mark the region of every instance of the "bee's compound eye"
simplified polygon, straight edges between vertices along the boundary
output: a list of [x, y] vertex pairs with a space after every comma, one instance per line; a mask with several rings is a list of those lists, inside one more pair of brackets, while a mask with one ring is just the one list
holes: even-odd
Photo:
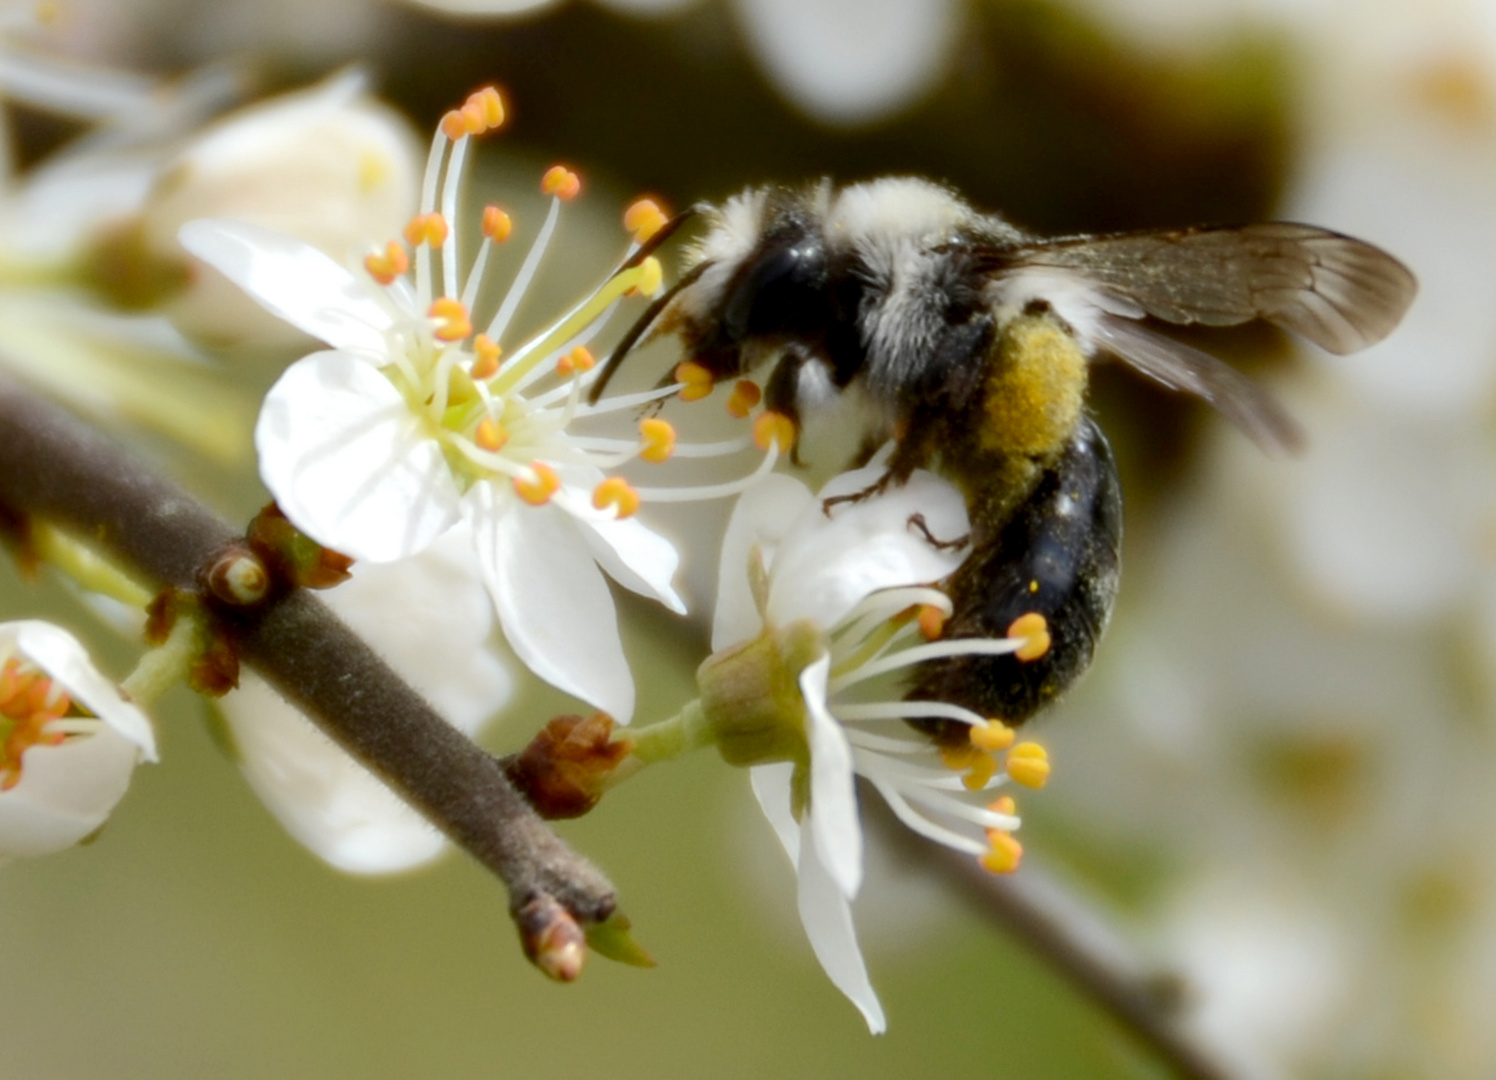
[[766, 334], [796, 334], [814, 330], [824, 321], [826, 258], [823, 246], [813, 238], [801, 236], [766, 249], [749, 264], [732, 287], [723, 311], [722, 323], [730, 340], [740, 341], [752, 336]]

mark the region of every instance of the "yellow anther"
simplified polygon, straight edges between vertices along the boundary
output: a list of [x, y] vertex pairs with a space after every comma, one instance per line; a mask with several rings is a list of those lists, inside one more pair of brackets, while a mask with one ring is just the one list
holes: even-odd
[[663, 270], [659, 260], [651, 255], [642, 261], [637, 269], [638, 277], [633, 287], [634, 291], [646, 296], [653, 297], [659, 292], [663, 282]]
[[496, 129], [503, 124], [506, 114], [502, 96], [495, 86], [487, 86], [471, 94], [464, 104], [462, 111], [468, 119], [470, 127], [475, 121], [479, 126], [477, 130], [470, 133], [479, 134]]
[[459, 110], [450, 110], [442, 116], [439, 127], [443, 135], [448, 139], [455, 142], [469, 134], [467, 117]]
[[502, 353], [501, 347], [486, 334], [478, 334], [474, 339], [473, 345], [476, 355], [469, 374], [475, 379], [482, 380], [492, 377], [499, 370], [499, 360]]
[[980, 790], [995, 775], [997, 768], [996, 760], [989, 754], [983, 752], [970, 745], [944, 745], [939, 748], [940, 756], [944, 765], [954, 772], [963, 773], [962, 782], [970, 790]]
[[466, 308], [460, 301], [449, 297], [443, 297], [434, 301], [428, 310], [428, 316], [438, 323], [432, 334], [438, 341], [449, 342], [461, 341], [473, 333], [473, 328]]
[[1050, 774], [1051, 768], [1045, 749], [1037, 743], [1023, 742], [1015, 746], [1008, 752], [1006, 760], [1006, 771], [1011, 779], [1026, 787], [1037, 789], [1044, 787]]
[[595, 365], [595, 356], [584, 346], [578, 345], [558, 359], [556, 369], [559, 374], [567, 376], [591, 370]]
[[652, 417], [643, 419], [639, 425], [642, 444], [640, 455], [644, 460], [654, 463], [658, 463], [668, 460], [671, 456], [675, 447], [677, 435], [675, 430], [669, 422], [662, 419]]
[[993, 812], [1007, 816], [1015, 816], [1017, 811], [1016, 803], [1011, 795], [1001, 795], [988, 805], [987, 809]]
[[1014, 655], [1018, 660], [1027, 662], [1038, 659], [1047, 654], [1051, 646], [1051, 639], [1046, 618], [1038, 612], [1028, 612], [1015, 619], [1009, 627], [1006, 634], [1008, 638], [1025, 638], [1024, 644], [1015, 651]]
[[484, 208], [481, 220], [482, 231], [484, 236], [497, 243], [501, 243], [509, 238], [512, 232], [513, 223], [510, 215], [496, 205], [489, 205]]
[[364, 266], [368, 273], [381, 285], [390, 285], [409, 269], [409, 258], [403, 246], [392, 240], [386, 246], [383, 252], [369, 254], [364, 261]]
[[643, 198], [634, 202], [626, 209], [623, 219], [624, 228], [631, 233], [635, 242], [642, 244], [655, 235], [668, 221], [667, 215], [653, 199]]
[[753, 425], [753, 436], [755, 444], [761, 451], [767, 452], [772, 445], [777, 445], [781, 453], [788, 453], [793, 446], [796, 436], [796, 428], [794, 423], [788, 416], [772, 411], [765, 411], [756, 418]]
[[687, 360], [678, 364], [674, 371], [674, 379], [683, 386], [678, 395], [681, 400], [688, 402], [699, 400], [711, 394], [715, 384], [714, 376], [706, 367], [694, 361]]
[[762, 393], [757, 384], [751, 380], [743, 379], [737, 382], [727, 404], [727, 410], [730, 415], [738, 419], [745, 419], [761, 399]]
[[973, 746], [985, 752], [993, 753], [1007, 749], [1013, 745], [1016, 735], [1013, 729], [997, 719], [989, 719], [984, 726], [970, 728], [969, 738]]
[[538, 461], [532, 463], [529, 467], [530, 476], [516, 476], [513, 481], [516, 492], [522, 500], [534, 506], [545, 505], [560, 487], [560, 478], [552, 467]]
[[547, 169], [541, 180], [541, 190], [543, 194], [555, 197], [564, 201], [568, 201], [576, 197], [581, 189], [581, 182], [578, 175], [560, 164]]
[[434, 212], [416, 216], [405, 227], [403, 235], [409, 245], [414, 247], [424, 243], [433, 248], [441, 248], [449, 234], [448, 224], [441, 214]]
[[614, 476], [604, 480], [594, 489], [592, 501], [596, 509], [603, 510], [611, 506], [616, 508], [618, 518], [625, 518], [637, 513], [640, 505], [640, 497], [633, 487], [623, 478]]
[[983, 868], [993, 873], [1000, 874], [1011, 873], [1019, 868], [1023, 852], [1022, 846], [1011, 834], [997, 830], [988, 830], [989, 851], [980, 857], [979, 861]]
[[946, 612], [933, 605], [920, 605], [918, 616], [918, 626], [921, 636], [928, 641], [936, 641], [942, 636], [945, 623], [948, 617]]
[[489, 452], [497, 452], [508, 442], [509, 434], [497, 420], [491, 415], [485, 415], [479, 422], [474, 432], [473, 441], [480, 448]]

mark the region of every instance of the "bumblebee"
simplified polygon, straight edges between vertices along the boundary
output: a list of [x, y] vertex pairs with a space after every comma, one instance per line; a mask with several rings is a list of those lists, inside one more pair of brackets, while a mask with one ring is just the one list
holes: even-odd
[[[910, 696], [954, 701], [1014, 725], [1057, 697], [1086, 668], [1111, 611], [1119, 569], [1120, 499], [1115, 462], [1085, 403], [1090, 362], [1114, 357], [1165, 386], [1204, 398], [1266, 449], [1297, 449], [1300, 430], [1271, 396], [1225, 363], [1159, 331], [1156, 324], [1228, 326], [1264, 319], [1338, 355], [1378, 342], [1395, 328], [1415, 296], [1416, 280], [1400, 262], [1369, 244], [1318, 227], [1282, 222], [1053, 238], [1034, 237], [995, 214], [979, 213], [946, 187], [916, 178], [887, 178], [838, 188], [827, 181], [802, 189], [763, 186], [687, 213], [706, 217], [706, 231], [690, 250], [686, 272], [625, 335], [592, 388], [594, 399], [633, 348], [660, 335], [678, 336], [686, 356], [721, 380], [766, 367], [764, 405], [794, 420], [844, 391], [860, 392], [872, 406], [876, 437], [895, 441], [885, 476], [869, 493], [929, 466], [962, 489], [971, 519], [970, 554], [945, 585], [954, 606], [945, 637], [1003, 636], [1021, 614], [1043, 615], [1051, 647], [1039, 657], [964, 657], [930, 662], [917, 670]], [[937, 724], [935, 735], [954, 739], [960, 732]]]

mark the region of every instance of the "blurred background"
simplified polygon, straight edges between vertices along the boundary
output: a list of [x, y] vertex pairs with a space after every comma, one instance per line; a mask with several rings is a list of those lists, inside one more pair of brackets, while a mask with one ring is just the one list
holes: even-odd
[[[170, 81], [193, 114], [163, 131], [144, 190], [168, 220], [161, 162], [188, 152], [208, 113], [308, 85], [354, 63], [421, 142], [444, 110], [487, 81], [503, 86], [511, 113], [503, 135], [477, 152], [476, 195], [528, 191], [553, 160], [580, 169], [588, 188], [550, 267], [556, 308], [623, 246], [616, 215], [640, 192], [679, 208], [763, 181], [926, 174], [1032, 229], [1053, 234], [1288, 217], [1342, 230], [1383, 246], [1413, 267], [1423, 291], [1402, 329], [1367, 354], [1333, 359], [1259, 328], [1190, 337], [1270, 384], [1310, 433], [1303, 458], [1271, 461], [1211, 411], [1109, 367], [1097, 370], [1093, 406], [1118, 450], [1127, 500], [1123, 590], [1108, 639], [1083, 687], [1035, 727], [1057, 767], [1048, 789], [1025, 802], [1025, 867], [1053, 877], [1118, 931], [1174, 991], [1193, 1028], [1242, 1076], [1483, 1078], [1496, 1075], [1496, 525], [1492, 469], [1496, 365], [1496, 5], [1486, 0], [1050, 0], [597, 0], [556, 3], [232, 0], [64, 0], [7, 6], [0, 89], [38, 53]], [[496, 883], [460, 856], [413, 875], [370, 881], [330, 871], [281, 831], [215, 744], [203, 707], [183, 691], [158, 710], [164, 763], [144, 770], [97, 843], [0, 872], [0, 1010], [12, 1018], [0, 1075], [15, 1077], [921, 1076], [1140, 1077], [1167, 1075], [1135, 1042], [916, 860], [878, 852], [856, 918], [891, 1031], [875, 1039], [816, 967], [794, 912], [792, 877], [740, 776], [707, 755], [644, 775], [562, 833], [607, 869], [658, 969], [640, 972], [595, 959], [578, 985], [551, 985], [522, 960]], [[184, 453], [158, 433], [131, 437], [238, 521], [259, 506], [247, 435], [256, 399], [297, 344], [238, 344], [192, 375], [222, 411], [220, 450]], [[16, 162], [0, 247], [26, 249], [28, 181], [93, 127], [15, 99], [6, 111]], [[627, 608], [646, 717], [671, 713], [690, 695], [692, 665], [657, 612]], [[84, 628], [89, 615], [63, 587], [4, 578], [5, 617], [47, 614]], [[484, 738], [497, 750], [522, 746], [552, 703], [528, 689]], [[102, 273], [89, 303], [99, 312], [163, 305]], [[47, 220], [65, 228], [110, 227], [98, 208], [75, 202]], [[125, 641], [95, 634], [114, 674], [131, 663]]]

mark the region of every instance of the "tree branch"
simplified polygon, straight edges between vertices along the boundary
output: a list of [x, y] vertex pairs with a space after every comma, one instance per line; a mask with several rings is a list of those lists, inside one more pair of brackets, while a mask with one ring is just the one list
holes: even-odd
[[[569, 849], [540, 819], [506, 779], [497, 760], [442, 719], [321, 603], [303, 590], [293, 590], [260, 608], [235, 609], [225, 626], [243, 656], [324, 731], [507, 885], [513, 913], [545, 907], [549, 897], [583, 925], [609, 917], [616, 903], [612, 887], [599, 870]], [[0, 379], [0, 503], [17, 512], [53, 520], [110, 552], [159, 586], [195, 589], [204, 567], [241, 536], [197, 499], [146, 466], [96, 429], [9, 379]]]

